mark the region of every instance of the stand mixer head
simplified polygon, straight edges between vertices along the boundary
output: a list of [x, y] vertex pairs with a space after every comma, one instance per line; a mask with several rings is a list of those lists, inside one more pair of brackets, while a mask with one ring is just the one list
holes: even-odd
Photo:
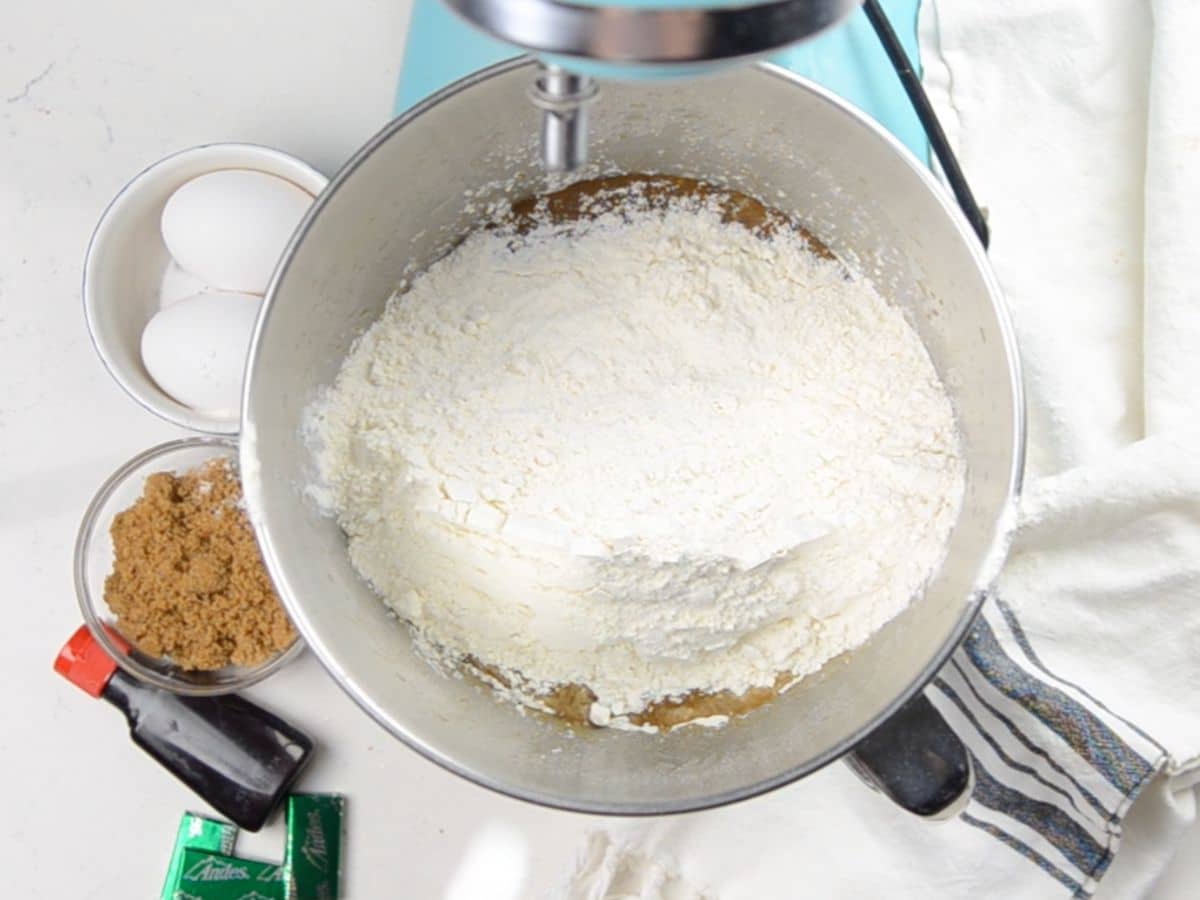
[[765, 55], [810, 37], [839, 22], [863, 0], [608, 0], [602, 4], [575, 0], [443, 0], [449, 8], [490, 35], [536, 55], [542, 63], [530, 91], [531, 102], [542, 111], [541, 142], [543, 163], [548, 171], [570, 171], [582, 165], [587, 159], [587, 106], [598, 96], [596, 77], [630, 79], [690, 76]]

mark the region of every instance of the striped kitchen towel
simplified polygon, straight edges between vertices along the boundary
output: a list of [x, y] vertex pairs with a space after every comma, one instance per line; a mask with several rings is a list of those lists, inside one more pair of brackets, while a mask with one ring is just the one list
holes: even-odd
[[1090, 898], [1108, 869], [1121, 840], [1123, 819], [1136, 798], [1167, 764], [1169, 755], [1160, 745], [1078, 685], [1057, 675], [1042, 661], [1011, 606], [993, 594], [986, 601], [967, 639], [926, 690], [926, 695], [966, 745], [974, 767], [974, 785], [967, 806], [953, 819], [939, 824], [921, 821], [866, 790], [844, 766], [834, 765], [790, 787], [744, 803], [704, 813], [634, 822], [614, 822], [591, 836], [562, 895], [570, 900], [787, 900], [804, 897], [991, 898]]
[[1133, 800], [1166, 763], [1167, 752], [1140, 729], [1116, 715], [1084, 689], [1054, 674], [1043, 664], [1009, 605], [994, 595], [988, 599], [966, 640], [925, 693], [968, 747], [975, 768], [975, 788], [960, 821], [996, 838], [1043, 870], [1078, 897], [1088, 897], [1109, 866], [1121, 837], [1121, 823]]
[[[962, 822], [991, 832], [1076, 895], [1086, 897], [1110, 868], [1125, 815], [1139, 793], [1155, 812], [1142, 820], [1160, 823], [1104, 882], [1103, 894], [1144, 895], [1196, 813], [1188, 786], [1200, 765], [1200, 409], [1199, 223], [1193, 209], [1200, 192], [1200, 109], [1192, 95], [1200, 73], [1193, 37], [1200, 32], [1200, 6], [1189, 0], [1010, 0], [987, 5], [965, 0], [924, 0], [919, 31], [925, 85], [978, 195], [986, 200], [995, 237], [988, 254], [1010, 307], [1024, 364], [1029, 417], [1029, 463], [1019, 531], [997, 590], [967, 642], [926, 693], [970, 746], [982, 777]], [[1147, 783], [1162, 770], [1164, 791], [1147, 792]]]

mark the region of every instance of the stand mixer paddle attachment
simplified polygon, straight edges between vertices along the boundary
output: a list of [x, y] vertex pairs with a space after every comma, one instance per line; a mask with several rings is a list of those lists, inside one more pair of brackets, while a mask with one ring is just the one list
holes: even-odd
[[542, 160], [548, 172], [572, 171], [587, 161], [587, 106], [597, 96], [596, 78], [651, 79], [696, 75], [766, 55], [813, 36], [839, 22], [861, 4], [861, 0], [617, 0], [601, 3], [556, 0], [444, 0], [448, 7], [485, 32], [537, 56], [542, 63], [529, 96], [542, 115]]

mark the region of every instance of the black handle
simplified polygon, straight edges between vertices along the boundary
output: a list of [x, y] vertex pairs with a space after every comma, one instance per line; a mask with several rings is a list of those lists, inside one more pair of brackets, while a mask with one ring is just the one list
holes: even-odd
[[148, 687], [116, 671], [101, 695], [127, 715], [133, 741], [226, 817], [248, 831], [259, 831], [312, 756], [313, 743], [307, 736], [273, 714], [237, 696], [185, 697]]
[[968, 794], [973, 782], [971, 763], [966, 748], [929, 701], [922, 695], [918, 695], [894, 714], [857, 745], [845, 758], [848, 765], [865, 782], [911, 813], [930, 819], [945, 818], [957, 810], [958, 802]]

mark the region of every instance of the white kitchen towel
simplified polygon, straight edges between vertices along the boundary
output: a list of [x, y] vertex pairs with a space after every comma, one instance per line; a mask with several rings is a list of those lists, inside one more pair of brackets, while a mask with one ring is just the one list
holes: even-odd
[[1192, 93], [1200, 82], [1200, 6], [1188, 0], [1005, 0], [984, 5], [962, 0], [926, 2], [921, 34], [927, 86], [991, 219], [993, 239], [989, 253], [1012, 311], [1025, 367], [1030, 419], [1028, 479], [1021, 528], [999, 587], [1049, 668], [1080, 684], [1163, 744], [1172, 773], [1184, 770], [1200, 759], [1200, 253], [1200, 217], [1200, 106]]
[[[614, 822], [593, 836], [565, 893], [572, 898], [772, 898], [832, 896], [1060, 898], [1142, 896], [1170, 858], [1171, 845], [1197, 815], [1190, 787], [1200, 766], [1200, 261], [1200, 106], [1190, 94], [1200, 82], [1200, 6], [1189, 0], [994, 0], [925, 0], [921, 31], [926, 83], [991, 223], [993, 264], [1012, 308], [1026, 369], [1030, 419], [1030, 466], [1020, 527], [1007, 568], [970, 637], [926, 692], [972, 751], [978, 782], [964, 814], [939, 826], [912, 820], [836, 766], [769, 796], [713, 812], [634, 823]], [[1137, 800], [1153, 838], [1117, 856], [1124, 820]]]

